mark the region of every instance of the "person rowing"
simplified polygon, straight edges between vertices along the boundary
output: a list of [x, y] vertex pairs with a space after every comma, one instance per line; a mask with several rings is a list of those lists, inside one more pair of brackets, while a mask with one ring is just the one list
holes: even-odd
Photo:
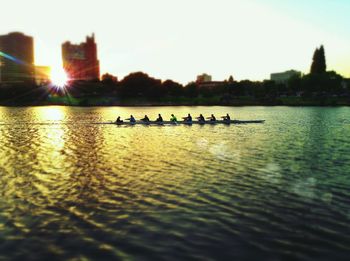
[[228, 113], [227, 112], [226, 116], [222, 116], [221, 119], [222, 117], [224, 121], [230, 121], [230, 117]]
[[201, 113], [199, 117], [197, 117], [197, 118], [199, 122], [203, 122], [204, 124], [205, 120], [205, 119], [203, 115]]
[[186, 117], [183, 117], [184, 122], [192, 122], [192, 117], [189, 113]]
[[147, 115], [145, 115], [144, 118], [141, 119], [141, 121], [145, 122], [149, 122], [150, 121]]
[[209, 119], [211, 121], [216, 121], [216, 117], [212, 114], [211, 113], [211, 117], [207, 117], [207, 119]]
[[173, 114], [171, 114], [171, 116], [170, 121], [173, 122], [177, 122], [177, 119], [175, 115]]
[[123, 119], [122, 121], [120, 116], [118, 116], [115, 122], [116, 123], [123, 123]]
[[130, 123], [135, 123], [136, 121], [136, 119], [132, 116], [134, 115], [130, 115], [130, 118], [125, 119], [130, 121]]
[[162, 118], [161, 114], [158, 114], [158, 119], [157, 117], [156, 122], [163, 122], [163, 118]]

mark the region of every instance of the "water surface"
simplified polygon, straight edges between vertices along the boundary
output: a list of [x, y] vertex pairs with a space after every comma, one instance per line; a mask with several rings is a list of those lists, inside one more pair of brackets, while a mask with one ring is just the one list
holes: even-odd
[[[49, 106], [16, 108], [0, 107], [0, 259], [32, 260], [43, 259], [101, 260], [106, 259], [149, 260], [165, 259], [170, 260], [244, 260], [248, 259], [265, 260], [347, 260], [350, 253], [350, 119], [350, 108], [228, 107], [108, 107], [86, 108]], [[188, 114], [223, 115], [229, 112], [236, 120], [265, 119], [265, 124], [200, 126], [120, 126], [96, 123], [113, 121], [119, 115], [126, 117], [132, 114], [138, 118], [147, 114], [153, 119], [161, 112], [165, 120], [173, 112], [179, 117]]]

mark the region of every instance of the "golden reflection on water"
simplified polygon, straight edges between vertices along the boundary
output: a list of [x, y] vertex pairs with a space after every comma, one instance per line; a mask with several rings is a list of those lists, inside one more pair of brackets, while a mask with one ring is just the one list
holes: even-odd
[[49, 120], [50, 121], [62, 121], [64, 118], [67, 111], [67, 107], [61, 106], [48, 106], [46, 107], [33, 107], [32, 113], [33, 113], [37, 121], [42, 122]]
[[[44, 126], [38, 129], [38, 140], [36, 141], [37, 145], [36, 149], [38, 153], [39, 162], [39, 166], [38, 170], [45, 170], [45, 172], [50, 172], [55, 170], [64, 169], [65, 157], [64, 151], [65, 145], [65, 140], [66, 130], [65, 125], [61, 124], [57, 124], [50, 126], [52, 125]], [[36, 121], [40, 122], [51, 121], [61, 121], [64, 119], [66, 112], [66, 107], [59, 107], [54, 106], [52, 107], [48, 107], [44, 109], [39, 107], [38, 108], [34, 108], [33, 112]], [[37, 174], [38, 179], [44, 178], [44, 175]]]
[[64, 139], [65, 131], [61, 126], [55, 126], [55, 128], [42, 128], [39, 130], [39, 134], [45, 141], [43, 144], [43, 140], [37, 141], [39, 142], [37, 150], [39, 152], [38, 156], [40, 160], [40, 164], [39, 168], [45, 170], [56, 170], [64, 168], [65, 157], [64, 150], [65, 143]]
[[[332, 236], [343, 235], [349, 220], [339, 220], [340, 214], [331, 214], [348, 210], [347, 199], [348, 183], [345, 176], [338, 173], [348, 173], [349, 154], [346, 146], [350, 140], [349, 133], [333, 115], [325, 120], [324, 128], [320, 129], [321, 116], [309, 116], [311, 109], [303, 109], [300, 116], [295, 108], [272, 108], [265, 111], [254, 108], [203, 107], [119, 108], [75, 108], [52, 106], [48, 107], [0, 108], [0, 140], [3, 145], [0, 149], [0, 228], [12, 255], [19, 244], [25, 246], [35, 258], [36, 253], [46, 252], [48, 258], [67, 259], [74, 256], [56, 256], [58, 252], [82, 253], [81, 258], [96, 259], [94, 252], [111, 247], [114, 251], [123, 251], [132, 257], [140, 245], [148, 247], [154, 252], [166, 253], [169, 249], [169, 239], [183, 249], [195, 250], [199, 253], [217, 241], [214, 253], [224, 244], [228, 250], [232, 241], [243, 239], [251, 230], [252, 245], [258, 245], [270, 252], [277, 246], [274, 241], [271, 247], [256, 234], [257, 230], [270, 236], [273, 229], [279, 230], [278, 234], [291, 234], [290, 224], [297, 221], [294, 214], [303, 209], [309, 209], [311, 200], [313, 208], [324, 211], [327, 215], [322, 217], [320, 234], [324, 236], [324, 231], [331, 231]], [[130, 114], [140, 117], [146, 114], [153, 118], [160, 112], [166, 117], [175, 111], [178, 117], [192, 112], [193, 116], [199, 113], [221, 115], [229, 111], [239, 119], [267, 119], [265, 124], [234, 126], [137, 126], [129, 127], [95, 123], [113, 121], [118, 114], [125, 118]], [[313, 238], [314, 227], [309, 234], [302, 218], [298, 225], [309, 238]], [[193, 236], [205, 244], [196, 246], [187, 242]], [[308, 212], [311, 219], [320, 219], [319, 212]], [[126, 238], [131, 247], [120, 244]], [[335, 212], [329, 212], [329, 206], [332, 202]], [[114, 259], [99, 252], [103, 259]], [[19, 259], [28, 256], [28, 251], [23, 253]], [[318, 167], [311, 168], [317, 158]], [[290, 211], [280, 211], [287, 205]], [[337, 248], [338, 240], [332, 247]], [[159, 241], [154, 235], [160, 235]]]

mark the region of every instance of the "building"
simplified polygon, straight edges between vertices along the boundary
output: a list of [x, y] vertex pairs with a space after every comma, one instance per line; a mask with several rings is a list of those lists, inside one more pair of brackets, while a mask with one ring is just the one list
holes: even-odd
[[214, 81], [212, 80], [212, 76], [205, 73], [202, 74], [197, 76], [196, 85], [200, 88], [214, 89], [215, 88], [220, 87], [226, 84], [224, 81]]
[[227, 83], [223, 81], [207, 81], [205, 82], [197, 82], [197, 86], [200, 88], [203, 88], [212, 89], [224, 86]]
[[46, 84], [50, 82], [51, 70], [52, 69], [48, 66], [35, 66], [35, 81], [37, 85], [39, 85]]
[[62, 52], [63, 66], [70, 80], [90, 80], [99, 79], [100, 75], [99, 62], [97, 58], [97, 46], [95, 42], [94, 34], [90, 37], [87, 36], [85, 42], [78, 44], [71, 44], [69, 41], [62, 44]]
[[34, 47], [33, 38], [22, 33], [18, 32], [13, 32], [6, 35], [0, 35], [0, 82], [5, 83], [34, 83]]
[[301, 72], [299, 71], [294, 70], [291, 70], [287, 71], [279, 73], [273, 73], [270, 75], [270, 79], [275, 82], [281, 84], [287, 84], [289, 79], [295, 76], [296, 77], [301, 77]]
[[202, 74], [197, 76], [196, 84], [197, 83], [211, 82], [212, 80], [212, 76], [209, 75], [205, 73]]

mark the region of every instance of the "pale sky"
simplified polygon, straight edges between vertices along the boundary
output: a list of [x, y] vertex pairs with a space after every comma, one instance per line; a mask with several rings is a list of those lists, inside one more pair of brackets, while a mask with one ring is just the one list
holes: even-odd
[[95, 33], [101, 69], [101, 73], [109, 72], [121, 79], [131, 72], [142, 71], [162, 80], [171, 79], [185, 84], [194, 80], [198, 74], [207, 73], [213, 76], [213, 80], [225, 80], [231, 75], [238, 80], [246, 79], [257, 80], [269, 79], [270, 73], [294, 69], [307, 73], [310, 67], [313, 53], [316, 47], [323, 44], [325, 48], [328, 70], [335, 70], [344, 76], [350, 77], [350, 0], [187, 0], [38, 0], [0, 0], [0, 34], [6, 34], [13, 31], [19, 31], [34, 37], [36, 64], [57, 67], [61, 62], [61, 44], [67, 40], [76, 43], [84, 42], [86, 36]]

